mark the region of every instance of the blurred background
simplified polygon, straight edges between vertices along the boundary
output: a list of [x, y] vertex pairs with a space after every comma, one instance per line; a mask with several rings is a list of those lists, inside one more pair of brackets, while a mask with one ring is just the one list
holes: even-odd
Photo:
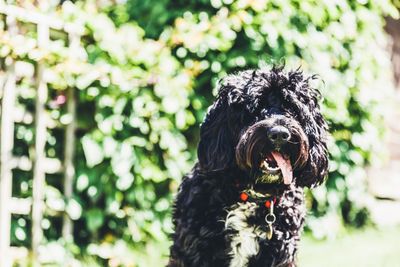
[[0, 0], [0, 151], [0, 266], [164, 266], [168, 259], [169, 235], [172, 231], [171, 212], [173, 198], [183, 174], [189, 171], [194, 161], [200, 123], [215, 94], [214, 87], [218, 79], [231, 72], [284, 61], [288, 69], [300, 67], [308, 74], [319, 74], [320, 82], [316, 85], [324, 96], [323, 112], [329, 122], [331, 135], [329, 146], [331, 160], [329, 178], [323, 186], [307, 193], [308, 217], [304, 237], [299, 249], [299, 266], [400, 266], [400, 65], [400, 25], [398, 0], [236, 0], [95, 0], [81, 1], [45, 0]]

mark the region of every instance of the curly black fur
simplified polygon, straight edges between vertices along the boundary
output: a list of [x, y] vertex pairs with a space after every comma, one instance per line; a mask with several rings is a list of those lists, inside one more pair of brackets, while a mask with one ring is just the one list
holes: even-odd
[[[285, 72], [282, 67], [274, 67], [270, 69], [249, 70], [225, 77], [219, 84], [219, 92], [216, 100], [209, 110], [204, 122], [201, 126], [201, 137], [198, 149], [198, 160], [191, 173], [184, 177], [177, 196], [173, 217], [175, 228], [169, 266], [294, 266], [297, 247], [305, 216], [305, 208], [303, 194], [303, 187], [313, 187], [322, 183], [327, 172], [328, 163], [326, 141], [327, 127], [318, 106], [319, 92], [309, 86], [309, 81], [314, 77], [305, 77], [300, 70]], [[290, 159], [293, 169], [293, 181], [289, 184], [277, 181], [260, 185], [262, 192], [278, 198], [274, 211], [277, 219], [274, 225], [274, 231], [271, 241], [265, 235], [267, 225], [264, 218], [269, 210], [253, 201], [244, 202], [239, 200], [240, 191], [255, 187], [255, 181], [261, 176], [260, 163], [265, 155], [272, 151], [278, 151]], [[271, 139], [269, 133], [274, 126], [284, 127], [290, 135], [290, 139], [284, 142], [277, 142]]]

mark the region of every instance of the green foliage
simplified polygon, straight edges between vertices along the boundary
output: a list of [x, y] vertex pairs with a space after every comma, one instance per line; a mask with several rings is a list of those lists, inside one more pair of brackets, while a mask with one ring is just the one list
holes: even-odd
[[[212, 100], [211, 89], [219, 77], [238, 70], [257, 67], [266, 63], [285, 61], [287, 66], [293, 68], [300, 66], [308, 73], [317, 73], [324, 83], [317, 85], [325, 98], [323, 105], [324, 116], [328, 119], [332, 138], [330, 144], [331, 164], [329, 178], [325, 186], [309, 193], [309, 203], [315, 217], [310, 220], [309, 226], [317, 236], [321, 237], [336, 232], [331, 230], [321, 230], [321, 225], [332, 226], [336, 229], [343, 223], [359, 226], [367, 222], [367, 207], [370, 200], [366, 190], [366, 177], [365, 166], [369, 164], [379, 150], [378, 141], [382, 136], [382, 100], [390, 94], [389, 58], [385, 50], [386, 38], [383, 32], [383, 14], [397, 14], [389, 1], [346, 1], [338, 3], [327, 1], [318, 4], [313, 1], [216, 1], [200, 4], [193, 9], [193, 5], [178, 5], [175, 14], [183, 14], [165, 21], [174, 21], [160, 35], [173, 49], [177, 58], [181, 60], [185, 67], [196, 67], [197, 75], [195, 87], [196, 94], [207, 97], [207, 106]], [[131, 13], [136, 21], [141, 21], [140, 10]], [[150, 36], [155, 35], [152, 30]], [[157, 19], [151, 20], [160, 23]]]
[[[216, 81], [227, 73], [268, 63], [285, 61], [288, 68], [302, 67], [307, 73], [317, 73], [324, 82], [314, 85], [320, 88], [324, 97], [323, 112], [329, 121], [332, 137], [330, 143], [331, 164], [329, 178], [325, 185], [308, 193], [309, 205], [313, 213], [308, 226], [318, 238], [334, 233], [345, 223], [357, 226], [365, 224], [368, 217], [366, 212], [369, 199], [365, 189], [365, 168], [373, 159], [379, 149], [381, 130], [382, 99], [390, 94], [389, 58], [385, 51], [386, 40], [383, 30], [383, 14], [396, 14], [389, 1], [249, 1], [245, 0], [235, 1], [141, 1], [131, 0], [124, 4], [114, 5], [105, 1], [99, 2], [89, 1], [65, 2], [57, 13], [63, 20], [83, 27], [84, 33], [81, 43], [84, 49], [68, 50], [62, 41], [56, 41], [44, 50], [38, 47], [35, 31], [12, 37], [0, 26], [0, 58], [10, 58], [25, 61], [27, 71], [39, 63], [45, 65], [52, 99], [47, 107], [51, 118], [65, 125], [69, 120], [64, 106], [52, 103], [70, 87], [75, 88], [78, 101], [78, 136], [80, 141], [77, 145], [75, 194], [73, 199], [60, 202], [61, 183], [47, 181], [46, 204], [50, 215], [65, 211], [74, 219], [75, 241], [82, 251], [70, 244], [72, 254], [88, 254], [113, 264], [155, 266], [161, 261], [165, 262], [168, 251], [168, 235], [171, 231], [171, 209], [172, 197], [183, 174], [188, 171], [194, 161], [199, 126], [207, 107], [212, 101]], [[31, 128], [18, 125], [15, 154], [29, 154], [29, 147], [33, 144]], [[25, 105], [32, 111], [34, 93], [32, 77], [19, 80], [20, 97], [18, 105]], [[13, 244], [29, 244], [28, 219], [17, 218], [13, 225], [14, 233]], [[47, 153], [50, 157], [61, 156], [62, 134], [56, 130], [49, 133]], [[14, 181], [15, 194], [29, 197], [31, 188], [30, 173], [21, 173]], [[46, 238], [54, 240], [60, 236], [60, 223], [46, 218]], [[0, 66], [5, 67], [5, 61], [1, 60]]]
[[[87, 211], [75, 224], [83, 233], [88, 231], [95, 239], [84, 241], [80, 245], [89, 245], [87, 241], [104, 244], [97, 247], [92, 243], [90, 252], [101, 257], [102, 246], [116, 242], [142, 253], [157, 248], [156, 243], [167, 244], [167, 233], [171, 231], [171, 217], [170, 212], [172, 200], [171, 190], [175, 189], [182, 176], [190, 167], [186, 140], [181, 132], [196, 122], [192, 114], [186, 110], [189, 105], [189, 96], [192, 92], [191, 85], [193, 79], [189, 71], [182, 70], [182, 66], [172, 55], [165, 42], [143, 39], [144, 31], [133, 23], [126, 23], [117, 28], [108, 17], [100, 13], [86, 16], [86, 5], [79, 9], [74, 7], [69, 14], [78, 18], [86, 17], [85, 24], [87, 31], [84, 39], [89, 63], [88, 73], [83, 73], [76, 77], [76, 85], [80, 90], [80, 103], [84, 111], [86, 106], [94, 106], [85, 124], [95, 125], [82, 139], [82, 149], [86, 162], [78, 162], [77, 185], [81, 184], [77, 197]], [[114, 257], [115, 253], [111, 252], [106, 258]], [[163, 252], [167, 248], [163, 245]]]
[[[65, 2], [60, 13], [64, 20], [83, 25], [85, 32], [81, 42], [85, 49], [70, 51], [62, 44], [55, 42], [43, 52], [36, 42], [36, 33], [14, 36], [5, 31], [1, 33], [1, 57], [27, 62], [39, 62], [47, 67], [47, 79], [50, 91], [55, 90], [54, 99], [50, 100], [48, 112], [54, 120], [68, 122], [67, 114], [63, 105], [50, 105], [59, 96], [65, 96], [64, 90], [70, 87], [77, 88], [76, 96], [79, 101], [78, 112], [78, 137], [82, 137], [77, 145], [75, 197], [63, 203], [61, 196], [61, 184], [52, 184], [47, 178], [46, 200], [47, 208], [52, 215], [65, 211], [74, 219], [75, 239], [79, 246], [88, 248], [88, 253], [108, 259], [124, 255], [117, 253], [102, 254], [107, 244], [114, 243], [139, 251], [142, 258], [146, 252], [157, 250], [160, 246], [165, 253], [168, 245], [166, 233], [171, 232], [171, 217], [172, 191], [176, 190], [179, 180], [190, 168], [190, 157], [183, 131], [196, 122], [192, 113], [188, 109], [193, 77], [189, 70], [184, 70], [163, 41], [143, 39], [144, 31], [133, 23], [127, 23], [117, 28], [108, 16], [97, 11], [89, 4], [75, 5]], [[47, 153], [56, 149], [50, 156], [62, 157], [62, 132], [49, 132], [50, 141]], [[28, 243], [29, 229], [21, 233], [29, 218], [14, 223], [16, 227], [13, 244]], [[19, 148], [24, 143], [32, 144], [32, 127], [17, 125]], [[14, 181], [15, 187], [24, 187], [17, 195], [31, 195], [30, 172]], [[46, 219], [46, 229], [51, 229], [46, 236], [53, 240], [61, 235], [59, 221]], [[19, 82], [19, 90], [23, 90], [24, 84], [31, 90], [34, 85], [32, 74]], [[30, 94], [27, 101], [20, 97], [18, 105], [32, 106], [34, 94]], [[25, 150], [19, 153], [29, 156], [29, 151]], [[143, 260], [132, 260], [144, 266]], [[30, 69], [34, 67], [27, 63]], [[137, 258], [133, 255], [130, 260]]]

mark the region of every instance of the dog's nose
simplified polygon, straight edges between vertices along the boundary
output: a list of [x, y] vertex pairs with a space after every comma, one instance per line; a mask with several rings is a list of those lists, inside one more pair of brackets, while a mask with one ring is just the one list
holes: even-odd
[[279, 145], [286, 143], [290, 138], [290, 133], [288, 129], [282, 126], [275, 126], [269, 129], [267, 134], [272, 143]]

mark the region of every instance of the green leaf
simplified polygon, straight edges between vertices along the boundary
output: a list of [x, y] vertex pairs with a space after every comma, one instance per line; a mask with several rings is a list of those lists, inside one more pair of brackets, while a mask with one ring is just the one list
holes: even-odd
[[87, 225], [89, 230], [93, 233], [98, 231], [99, 228], [103, 225], [104, 221], [104, 211], [99, 209], [91, 209], [86, 212], [86, 217], [85, 215]]
[[94, 167], [94, 166], [99, 164], [103, 161], [104, 157], [102, 147], [88, 136], [84, 136], [81, 141], [86, 161], [88, 167]]

